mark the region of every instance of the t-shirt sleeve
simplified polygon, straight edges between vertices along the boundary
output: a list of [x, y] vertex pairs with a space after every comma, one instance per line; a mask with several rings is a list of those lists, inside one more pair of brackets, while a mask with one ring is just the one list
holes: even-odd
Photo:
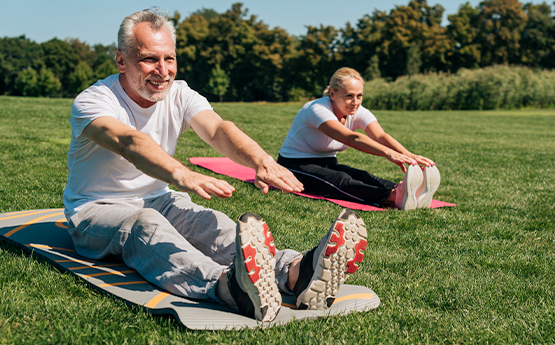
[[311, 106], [306, 109], [307, 113], [305, 125], [308, 127], [318, 129], [321, 124], [328, 121], [333, 120], [337, 121], [337, 117], [335, 116], [333, 112], [330, 108], [323, 104], [314, 102]]
[[74, 138], [79, 138], [82, 134], [84, 129], [95, 119], [102, 116], [111, 116], [117, 119], [117, 112], [113, 98], [104, 94], [98, 89], [93, 87], [86, 90], [76, 97], [72, 106], [70, 124]]
[[377, 120], [373, 113], [371, 112], [366, 108], [362, 106], [360, 106], [356, 113], [355, 113], [352, 130], [355, 130], [359, 128], [364, 130], [371, 122], [377, 121]]
[[205, 97], [200, 94], [189, 87], [186, 82], [182, 81], [183, 84], [180, 87], [180, 100], [183, 107], [184, 114], [183, 119], [183, 123], [181, 133], [183, 133], [186, 129], [190, 128], [190, 120], [197, 114], [202, 111], [207, 110], [214, 110], [210, 104]]

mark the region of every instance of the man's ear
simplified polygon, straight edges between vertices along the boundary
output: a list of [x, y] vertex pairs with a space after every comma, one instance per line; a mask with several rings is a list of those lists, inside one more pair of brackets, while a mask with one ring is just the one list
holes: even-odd
[[125, 73], [125, 58], [122, 52], [118, 49], [116, 52], [116, 64], [118, 69], [121, 74]]

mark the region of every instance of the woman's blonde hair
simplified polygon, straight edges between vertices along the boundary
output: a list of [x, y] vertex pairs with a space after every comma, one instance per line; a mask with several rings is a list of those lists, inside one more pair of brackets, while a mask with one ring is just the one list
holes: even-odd
[[344, 87], [344, 82], [351, 78], [354, 78], [360, 81], [364, 86], [364, 81], [360, 74], [356, 70], [346, 67], [344, 67], [339, 69], [335, 72], [331, 78], [329, 85], [324, 91], [323, 96], [329, 96], [329, 89], [332, 88], [335, 90], [337, 90]]

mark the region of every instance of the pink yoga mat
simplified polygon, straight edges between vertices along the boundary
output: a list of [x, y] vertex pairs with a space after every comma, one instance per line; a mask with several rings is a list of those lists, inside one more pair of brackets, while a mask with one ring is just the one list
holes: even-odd
[[[245, 182], [254, 183], [255, 177], [255, 170], [251, 168], [243, 166], [232, 161], [226, 157], [193, 157], [188, 159], [192, 164], [203, 167], [216, 173], [232, 177]], [[385, 209], [373, 206], [358, 203], [335, 199], [327, 198], [321, 196], [305, 193], [292, 193], [294, 194], [314, 199], [320, 199], [329, 201], [341, 206], [355, 210], [372, 211], [384, 211]], [[452, 206], [456, 206], [456, 204], [444, 202], [432, 199], [431, 208], [435, 208]]]

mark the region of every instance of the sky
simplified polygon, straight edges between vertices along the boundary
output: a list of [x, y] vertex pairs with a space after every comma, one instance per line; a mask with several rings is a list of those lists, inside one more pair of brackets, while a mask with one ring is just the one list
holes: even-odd
[[[253, 14], [272, 28], [277, 26], [296, 36], [305, 34], [307, 25], [318, 26], [322, 24], [342, 28], [348, 22], [355, 25], [360, 18], [377, 10], [388, 12], [396, 6], [408, 5], [409, 0], [388, 0], [350, 0], [344, 1], [316, 0], [280, 0], [276, 1], [262, 0], [206, 0], [202, 1], [182, 0], [94, 0], [14, 0], [3, 2], [0, 12], [0, 37], [16, 37], [22, 35], [40, 44], [55, 37], [59, 39], [76, 38], [90, 45], [99, 44], [108, 45], [116, 42], [117, 32], [122, 19], [131, 13], [155, 6], [162, 8], [172, 14], [177, 10], [183, 19], [199, 9], [209, 8], [221, 13], [231, 8], [232, 3], [243, 2], [243, 8], [249, 9], [249, 15]], [[447, 15], [456, 13], [463, 0], [428, 0], [429, 5], [439, 4], [445, 8], [443, 26], [448, 24]], [[469, 0], [470, 5], [475, 7], [481, 2], [478, 0]], [[526, 1], [521, 2], [543, 3], [537, 0]]]

